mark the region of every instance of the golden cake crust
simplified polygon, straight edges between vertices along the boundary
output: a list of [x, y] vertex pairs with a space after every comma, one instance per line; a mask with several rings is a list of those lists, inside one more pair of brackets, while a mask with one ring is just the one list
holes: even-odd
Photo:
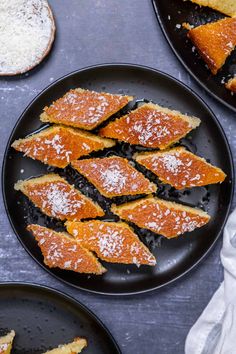
[[88, 344], [85, 338], [82, 338], [78, 337], [74, 339], [73, 342], [66, 344], [62, 344], [57, 347], [57, 348], [50, 350], [43, 354], [74, 354], [81, 353], [81, 352]]
[[99, 135], [103, 137], [108, 137], [131, 143], [129, 144], [140, 145], [146, 147], [163, 149], [178, 141], [201, 123], [199, 118], [187, 116], [177, 111], [168, 109], [152, 103], [147, 103], [132, 111], [128, 114], [110, 123], [99, 131]]
[[103, 260], [108, 262], [117, 263], [142, 265], [143, 264], [154, 266], [156, 262], [155, 258], [144, 244], [140, 241], [138, 237], [126, 223], [122, 222], [108, 222], [92, 220], [85, 222], [66, 222], [67, 231], [77, 239], [81, 244], [84, 247], [91, 251], [95, 252], [98, 257]]
[[10, 354], [11, 352], [13, 342], [15, 335], [15, 331], [13, 330], [11, 330], [7, 335], [0, 337], [0, 354]]
[[54, 102], [48, 107], [44, 107], [44, 112], [40, 115], [40, 120], [44, 122], [59, 123], [87, 130], [91, 130], [93, 129], [125, 106], [134, 98], [130, 96], [117, 95], [101, 92], [101, 93], [78, 88], [76, 89], [72, 89], [63, 96]]
[[77, 159], [82, 156], [87, 155], [94, 151], [100, 150], [114, 146], [115, 142], [110, 139], [104, 139], [90, 133], [82, 131], [78, 129], [71, 128], [60, 125], [55, 125], [39, 132], [31, 135], [23, 139], [15, 140], [11, 146], [17, 150], [24, 153], [24, 155], [40, 161], [46, 164], [60, 168], [64, 168], [72, 161]]
[[87, 218], [93, 218], [104, 215], [104, 213], [100, 206], [87, 197], [82, 194], [64, 179], [56, 174], [50, 174], [23, 181], [18, 181], [15, 185], [14, 189], [19, 190], [23, 193], [39, 208], [48, 216], [63, 220], [79, 220]]
[[48, 267], [53, 268], [58, 268], [66, 270], [69, 270], [80, 273], [90, 273], [99, 275], [104, 273], [107, 270], [102, 266], [94, 255], [86, 249], [80, 245], [78, 241], [66, 233], [58, 232], [39, 225], [32, 224], [27, 226], [27, 230], [31, 232], [37, 241], [40, 248], [42, 252], [44, 258], [44, 262]]
[[194, 229], [202, 226], [209, 222], [211, 216], [199, 209], [191, 208], [177, 203], [166, 201], [158, 198], [148, 197], [136, 201], [117, 206], [113, 205], [112, 212], [117, 215], [122, 219], [126, 220], [133, 223], [142, 228], [148, 229], [167, 238], [173, 238], [178, 236], [183, 233], [193, 231]]
[[74, 339], [73, 342], [67, 344], [61, 345], [60, 345], [56, 348], [48, 351], [43, 354], [74, 354], [81, 353], [82, 350], [86, 347], [87, 347], [87, 339], [78, 337]]
[[156, 191], [157, 186], [149, 181], [143, 174], [130, 165], [127, 159], [115, 156], [104, 158], [95, 158], [79, 160], [72, 162], [72, 167], [88, 179], [99, 191], [103, 195], [109, 198], [126, 195], [148, 194]]
[[235, 77], [233, 78], [232, 78], [225, 84], [226, 88], [235, 93], [236, 93], [236, 77]]
[[218, 21], [199, 26], [192, 29], [188, 32], [188, 36], [196, 47], [203, 59], [206, 63], [213, 74], [215, 75], [224, 64], [227, 58], [235, 47], [236, 43], [236, 18], [225, 18]]
[[197, 186], [203, 186], [211, 184], [223, 182], [226, 176], [222, 170], [206, 162], [205, 158], [201, 158], [188, 151], [183, 147], [179, 147], [171, 149], [165, 151], [135, 154], [135, 158], [138, 163], [144, 166], [158, 176], [162, 182], [169, 184], [177, 189], [189, 188]]
[[[235, 0], [196, 0], [192, 0], [190, 1], [201, 6], [206, 6], [223, 13], [227, 15], [232, 17], [236, 16], [236, 4]], [[183, 0], [185, 1], [187, 0]]]

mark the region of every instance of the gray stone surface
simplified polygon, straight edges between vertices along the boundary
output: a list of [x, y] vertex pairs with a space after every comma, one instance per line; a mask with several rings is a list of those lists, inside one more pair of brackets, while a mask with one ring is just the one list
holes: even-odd
[[[218, 103], [201, 89], [187, 73], [172, 53], [162, 34], [155, 17], [150, 0], [129, 0], [125, 1], [109, 0], [50, 0], [56, 18], [57, 26], [57, 38], [52, 52], [49, 59], [42, 64], [39, 69], [19, 78], [0, 79], [0, 108], [1, 116], [0, 135], [1, 139], [0, 156], [2, 160], [6, 143], [14, 124], [26, 106], [43, 88], [56, 79], [74, 70], [93, 64], [108, 62], [127, 62], [147, 65], [167, 72], [181, 80], [201, 95], [211, 107], [217, 116], [224, 128], [235, 156], [236, 153], [236, 127], [235, 114]], [[145, 295], [122, 298], [116, 298], [87, 294], [64, 285], [53, 278], [38, 266], [22, 248], [10, 227], [1, 198], [0, 207], [0, 281], [29, 281], [48, 285], [64, 291], [82, 302], [98, 315], [111, 331], [118, 342], [124, 354], [182, 354], [184, 350], [184, 343], [187, 332], [198, 317], [219, 285], [222, 279], [222, 269], [219, 256], [221, 245], [221, 239], [201, 264], [187, 275], [173, 284], [158, 291]]]

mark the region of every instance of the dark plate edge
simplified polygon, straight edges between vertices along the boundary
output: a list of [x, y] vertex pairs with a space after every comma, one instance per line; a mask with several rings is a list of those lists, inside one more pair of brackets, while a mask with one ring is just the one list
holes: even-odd
[[114, 346], [117, 351], [117, 354], [122, 354], [122, 353], [115, 339], [109, 330], [106, 326], [98, 317], [98, 316], [85, 305], [80, 302], [80, 301], [69, 295], [57, 289], [44, 285], [36, 283], [26, 282], [20, 282], [16, 281], [16, 282], [12, 281], [10, 282], [6, 281], [8, 282], [0, 282], [0, 289], [4, 287], [15, 287], [15, 286], [23, 288], [37, 289], [42, 290], [46, 293], [51, 293], [49, 294], [55, 295], [59, 297], [63, 300], [66, 300], [78, 308], [82, 309], [89, 316], [98, 323], [98, 324], [107, 334], [110, 338]]
[[[32, 258], [52, 276], [64, 283], [74, 288], [96, 294], [114, 296], [126, 296], [143, 294], [163, 287], [170, 284], [185, 275], [201, 262], [214, 246], [219, 238], [223, 230], [229, 214], [233, 200], [235, 179], [235, 173], [232, 152], [225, 133], [220, 123], [208, 104], [204, 102], [202, 98], [188, 86], [179, 80], [164, 72], [147, 66], [128, 63], [103, 63], [82, 68], [65, 75], [50, 84], [39, 93], [27, 106], [16, 122], [13, 128], [9, 138], [4, 152], [1, 176], [2, 180], [2, 194], [6, 213], [11, 226], [15, 234], [23, 247]], [[188, 269], [181, 274], [161, 285], [138, 291], [132, 292], [116, 293], [104, 292], [93, 290], [76, 285], [70, 283], [53, 273], [43, 264], [38, 261], [24, 245], [13, 224], [7, 205], [5, 190], [5, 173], [7, 153], [11, 147], [10, 144], [18, 124], [28, 109], [38, 98], [41, 94], [48, 90], [48, 88], [72, 75], [80, 73], [89, 70], [99, 68], [105, 68], [109, 66], [114, 67], [127, 67], [151, 71], [174, 81], [181, 85], [203, 104], [211, 115], [221, 134], [227, 148], [230, 161], [231, 176], [229, 176], [231, 183], [231, 187], [230, 200], [224, 221], [214, 241], [202, 256]]]
[[213, 97], [228, 108], [236, 112], [236, 107], [234, 107], [230, 104], [226, 102], [221, 98], [214, 93], [200, 80], [198, 78], [194, 73], [188, 66], [182, 58], [178, 53], [168, 35], [166, 31], [165, 30], [160, 14], [157, 6], [155, 0], [151, 0], [159, 25], [166, 40], [174, 53], [178, 59], [188, 72], [204, 90]]

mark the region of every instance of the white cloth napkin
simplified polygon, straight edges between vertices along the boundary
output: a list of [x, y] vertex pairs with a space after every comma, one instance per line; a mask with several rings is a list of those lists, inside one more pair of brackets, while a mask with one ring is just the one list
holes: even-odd
[[212, 298], [210, 302], [190, 331], [187, 337], [185, 345], [185, 354], [236, 354], [236, 210], [235, 210], [230, 216], [224, 229], [223, 244], [221, 252], [221, 259], [224, 270], [224, 280]]

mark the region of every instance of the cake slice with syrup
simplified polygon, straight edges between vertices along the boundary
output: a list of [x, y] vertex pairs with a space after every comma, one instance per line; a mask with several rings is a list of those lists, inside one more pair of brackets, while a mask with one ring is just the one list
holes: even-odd
[[219, 168], [212, 165], [202, 158], [190, 152], [183, 147], [178, 147], [163, 151], [151, 152], [143, 153], [139, 153], [134, 156], [137, 162], [158, 176], [159, 179], [164, 183], [169, 184], [177, 189], [189, 188], [199, 186], [203, 186], [218, 183], [222, 183], [226, 177], [225, 173]]
[[32, 202], [37, 207], [44, 213], [49, 216], [62, 220], [79, 220], [87, 218], [93, 218], [104, 215], [104, 213], [100, 206], [89, 198], [82, 194], [74, 186], [69, 184], [65, 179], [56, 174], [49, 174], [43, 176], [17, 182], [14, 187], [15, 189], [20, 191], [26, 195]]
[[49, 107], [45, 107], [43, 112], [39, 118], [43, 122], [58, 123], [87, 130], [92, 130], [111, 116], [116, 113], [134, 99], [130, 96], [91, 91], [80, 88], [69, 90], [63, 97], [62, 97], [53, 102]]
[[220, 20], [202, 25], [194, 28], [189, 31], [188, 36], [211, 71], [215, 75], [222, 67], [225, 63], [226, 60], [234, 49], [236, 45], [236, 18], [225, 18]]
[[55, 125], [39, 132], [31, 135], [23, 139], [15, 140], [12, 145], [13, 148], [24, 153], [24, 155], [40, 161], [46, 164], [60, 168], [64, 168], [72, 161], [96, 151], [111, 147], [115, 145], [115, 142], [110, 139], [105, 139], [90, 133], [77, 129], [67, 127], [60, 125]]
[[76, 169], [81, 174], [88, 179], [88, 181], [96, 187], [101, 194], [109, 198], [120, 196], [143, 194], [149, 194], [157, 190], [157, 186], [146, 178], [144, 176], [141, 172], [137, 171], [133, 166], [131, 166], [128, 160], [124, 158], [116, 156], [110, 156], [112, 157], [100, 158], [95, 158], [79, 160], [72, 162], [72, 167]]
[[198, 228], [203, 226], [209, 222], [210, 216], [204, 211], [177, 203], [164, 200], [152, 197], [148, 197], [120, 205], [119, 206], [113, 205], [112, 212], [117, 215], [122, 219], [133, 223], [142, 228], [150, 230], [167, 238], [173, 238], [185, 233], [186, 232], [190, 232]]
[[144, 244], [140, 241], [138, 237], [126, 223], [122, 222], [109, 222], [94, 220], [83, 222], [66, 222], [67, 231], [84, 247], [90, 251], [94, 252], [99, 258], [107, 262], [115, 263], [130, 264], [155, 266], [156, 262], [155, 258]]
[[99, 135], [103, 137], [112, 138], [135, 145], [139, 145], [150, 148], [157, 148], [164, 149], [177, 142], [191, 131], [200, 125], [200, 119], [192, 116], [188, 116], [183, 114], [178, 111], [168, 109], [152, 103], [144, 104], [126, 115], [111, 122], [99, 131]]
[[94, 255], [80, 244], [76, 239], [72, 237], [68, 234], [64, 232], [57, 232], [51, 229], [36, 224], [32, 224], [27, 226], [27, 230], [31, 232], [38, 243], [44, 258], [44, 263], [50, 268], [58, 268], [66, 270], [70, 270], [74, 272], [101, 275], [107, 270], [102, 266]]

